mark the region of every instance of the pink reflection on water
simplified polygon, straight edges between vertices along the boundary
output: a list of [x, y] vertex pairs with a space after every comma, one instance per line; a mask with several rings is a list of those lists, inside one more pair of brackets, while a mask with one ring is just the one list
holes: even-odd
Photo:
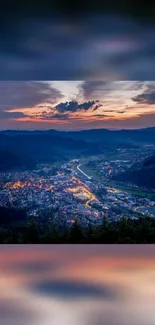
[[151, 246], [127, 246], [123, 245], [119, 246], [109, 245], [102, 246], [88, 245], [60, 246], [62, 245], [43, 245], [15, 246], [12, 245], [8, 246], [1, 246], [0, 251], [0, 324], [5, 325], [20, 324], [29, 325], [55, 325], [64, 324], [85, 325], [89, 324], [122, 325], [129, 324], [140, 325], [153, 325], [155, 321], [154, 312], [155, 288], [155, 247]]

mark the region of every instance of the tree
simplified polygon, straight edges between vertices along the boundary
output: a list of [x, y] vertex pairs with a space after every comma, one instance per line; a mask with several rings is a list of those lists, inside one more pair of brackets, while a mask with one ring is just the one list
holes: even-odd
[[21, 237], [21, 241], [23, 241], [23, 243], [31, 243], [33, 244], [40, 243], [40, 237], [38, 228], [38, 224], [36, 218], [34, 217], [32, 217], [27, 224], [26, 228], [25, 226], [25, 231], [24, 231], [22, 236]]
[[83, 241], [84, 239], [84, 233], [82, 228], [78, 221], [75, 221], [75, 222], [71, 228], [70, 237], [70, 241], [73, 243], [79, 243]]

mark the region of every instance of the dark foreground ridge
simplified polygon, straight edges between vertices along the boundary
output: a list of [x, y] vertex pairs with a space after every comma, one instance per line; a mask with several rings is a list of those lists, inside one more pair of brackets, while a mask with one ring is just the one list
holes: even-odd
[[[59, 227], [54, 220], [53, 216], [44, 222], [38, 221], [36, 217], [30, 218], [26, 218], [26, 212], [17, 210], [3, 208], [0, 211], [0, 244], [110, 244], [155, 244], [155, 219], [149, 218], [141, 218], [138, 220], [133, 220], [124, 218], [117, 222], [110, 222], [104, 217], [101, 226], [90, 226], [86, 229], [83, 229], [77, 221], [70, 227], [64, 222], [63, 227]], [[10, 221], [12, 217], [16, 218], [16, 222], [13, 227], [10, 227]], [[19, 223], [19, 218], [24, 221], [20, 222]]]

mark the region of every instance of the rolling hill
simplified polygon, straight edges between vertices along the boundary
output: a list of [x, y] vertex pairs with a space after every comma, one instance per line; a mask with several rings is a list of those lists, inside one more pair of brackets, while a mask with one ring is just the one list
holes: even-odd
[[13, 167], [26, 164], [26, 167], [29, 159], [39, 163], [48, 163], [56, 161], [67, 160], [73, 157], [78, 157], [86, 155], [96, 155], [104, 153], [117, 148], [123, 148], [138, 147], [143, 144], [155, 144], [155, 128], [146, 128], [148, 129], [132, 130], [118, 130], [113, 131], [106, 129], [97, 129], [77, 131], [62, 131], [50, 130], [42, 131], [38, 130], [34, 131], [20, 131], [8, 130], [0, 132], [0, 149], [1, 151], [0, 156], [1, 160], [0, 164], [2, 169], [7, 168], [11, 168], [11, 163]]
[[48, 132], [16, 132], [11, 131], [0, 134], [1, 161], [1, 164], [4, 165], [2, 162], [6, 160], [5, 156], [6, 156], [5, 152], [12, 153], [16, 156], [9, 159], [14, 166], [14, 160], [18, 160], [19, 158], [24, 156], [25, 154], [30, 157], [34, 160], [39, 163], [48, 163], [56, 161], [64, 160], [68, 160], [72, 157], [83, 155], [93, 155], [98, 154], [102, 152], [101, 148], [97, 145], [93, 143], [88, 142], [84, 140], [65, 137], [60, 133], [58, 136], [56, 132], [52, 133]]
[[20, 154], [12, 152], [12, 150], [7, 150], [0, 148], [0, 172], [11, 170], [20, 169], [32, 169], [34, 168], [36, 164], [35, 160], [32, 159], [32, 157], [28, 156], [25, 154], [20, 155]]
[[139, 168], [136, 168], [117, 175], [113, 177], [113, 180], [122, 182], [127, 183], [135, 184], [139, 186], [148, 188], [153, 189], [155, 189], [155, 155], [152, 155], [152, 156], [143, 161], [143, 162]]

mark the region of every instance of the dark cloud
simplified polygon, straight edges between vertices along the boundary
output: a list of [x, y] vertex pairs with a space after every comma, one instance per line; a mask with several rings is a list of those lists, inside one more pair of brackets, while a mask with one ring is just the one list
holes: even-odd
[[104, 88], [108, 83], [104, 81], [99, 81], [101, 80], [97, 81], [89, 80], [88, 81], [84, 81], [79, 87], [79, 90], [82, 91], [83, 96], [86, 100], [87, 99], [97, 91], [103, 90]]
[[[38, 105], [42, 106], [41, 103], [49, 103], [50, 105], [54, 104], [59, 100], [63, 98], [63, 94], [57, 89], [48, 83], [43, 82], [23, 81], [19, 82], [11, 81], [13, 82], [6, 81], [8, 82], [0, 82], [0, 118], [4, 119], [11, 118], [19, 118], [27, 116], [27, 113], [17, 112], [11, 112], [12, 108], [13, 109], [31, 108]], [[43, 106], [46, 107], [47, 105]]]
[[150, 84], [144, 92], [132, 98], [132, 100], [136, 102], [141, 104], [145, 104], [154, 105], [155, 103], [155, 83], [151, 84]]
[[83, 282], [79, 282], [68, 280], [57, 280], [53, 281], [47, 280], [48, 281], [39, 282], [35, 284], [32, 285], [31, 290], [32, 290], [41, 295], [45, 295], [46, 296], [70, 299], [80, 299], [84, 298], [93, 299], [107, 299], [107, 300], [116, 298], [118, 293], [115, 289], [107, 285], [101, 285], [101, 286], [93, 284]]
[[[103, 107], [103, 105], [101, 104], [97, 104], [94, 108], [93, 110], [95, 111], [99, 109], [97, 108]], [[97, 100], [97, 102], [98, 102], [98, 101]]]
[[52, 104], [54, 104], [63, 97], [62, 93], [57, 89], [49, 85], [49, 83], [41, 82], [26, 81], [14, 82], [9, 81], [5, 82], [0, 82], [0, 108], [1, 110], [5, 109], [10, 110], [8, 109], [21, 108], [30, 108], [45, 102]]
[[[100, 99], [100, 97], [104, 100], [108, 94], [108, 97], [111, 97], [111, 100], [114, 101], [114, 92], [119, 91], [120, 93], [120, 91], [128, 93], [128, 91], [137, 91], [141, 89], [143, 90], [145, 85], [147, 82], [146, 81], [142, 82], [138, 81], [118, 81], [120, 80], [115, 81], [111, 81], [97, 80], [99, 81], [93, 80], [86, 80], [79, 85], [79, 93], [82, 94], [85, 99], [90, 98], [88, 99], [96, 97]], [[152, 83], [151, 81], [150, 84]]]
[[39, 18], [23, 19], [21, 23], [19, 20], [16, 28], [11, 25], [12, 29], [7, 34], [3, 32], [3, 36], [1, 40], [0, 67], [1, 79], [6, 80], [69, 80], [99, 79], [100, 77], [105, 80], [113, 79], [118, 80], [154, 80], [155, 68], [155, 29], [154, 25], [148, 26], [135, 21], [129, 17], [117, 15], [99, 15], [94, 13], [94, 15], [81, 16], [73, 21], [70, 17], [55, 16], [50, 19]]
[[[101, 106], [100, 105], [96, 105], [96, 101], [88, 101], [80, 104], [76, 101], [71, 101], [67, 102], [64, 103], [62, 101], [61, 103], [55, 106], [55, 108], [58, 112], [62, 113], [69, 112], [77, 112], [82, 110], [86, 111], [92, 108], [96, 110], [96, 109]], [[94, 105], [96, 106], [94, 108]], [[97, 102], [98, 104], [98, 101]]]

